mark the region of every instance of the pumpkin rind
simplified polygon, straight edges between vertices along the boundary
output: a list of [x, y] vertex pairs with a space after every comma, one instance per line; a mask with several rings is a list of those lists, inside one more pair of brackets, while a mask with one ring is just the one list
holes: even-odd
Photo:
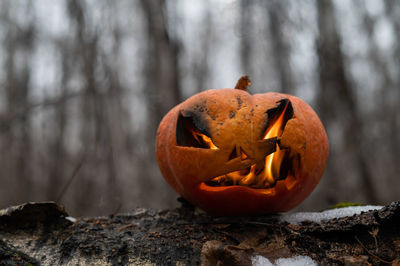
[[[320, 180], [326, 165], [328, 154], [328, 139], [322, 123], [312, 108], [299, 98], [289, 95], [277, 93], [270, 93], [250, 95], [246, 90], [220, 89], [206, 91], [196, 94], [172, 109], [162, 120], [157, 133], [156, 148], [156, 154], [161, 173], [174, 190], [191, 203], [210, 213], [217, 215], [239, 215], [272, 213], [286, 211], [300, 204], [312, 191]], [[295, 116], [288, 121], [280, 139], [279, 145], [290, 149], [290, 156], [296, 157], [295, 176], [289, 176], [284, 180], [278, 181], [273, 188], [265, 189], [255, 189], [243, 186], [224, 186], [214, 187], [206, 185], [205, 181], [229, 172], [245, 169], [271, 152], [271, 144], [261, 139], [267, 119], [266, 111], [277, 106], [277, 102], [283, 99], [287, 99], [291, 102]], [[200, 117], [207, 126], [207, 131], [212, 137], [212, 141], [218, 148], [217, 150], [196, 148], [177, 145], [176, 137], [177, 119], [183, 112], [193, 112]], [[229, 161], [228, 159], [234, 147], [241, 147], [250, 158], [244, 160], [236, 159]]]

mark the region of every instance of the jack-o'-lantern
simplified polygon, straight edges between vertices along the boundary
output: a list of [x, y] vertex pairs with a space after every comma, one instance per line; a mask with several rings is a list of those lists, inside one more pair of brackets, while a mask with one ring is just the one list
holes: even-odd
[[189, 202], [214, 215], [240, 215], [272, 213], [286, 211], [298, 205], [310, 194], [321, 178], [326, 165], [328, 154], [328, 139], [322, 123], [310, 106], [297, 97], [281, 93], [249, 94], [246, 87], [251, 84], [247, 76], [243, 76], [238, 82], [235, 89], [219, 89], [200, 92], [170, 110], [160, 123], [157, 134], [156, 147], [157, 161], [164, 177], [174, 190]]

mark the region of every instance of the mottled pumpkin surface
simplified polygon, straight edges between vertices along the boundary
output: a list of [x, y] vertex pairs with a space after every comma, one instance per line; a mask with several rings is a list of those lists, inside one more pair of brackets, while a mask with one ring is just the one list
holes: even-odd
[[[328, 154], [328, 139], [322, 123], [312, 108], [299, 98], [289, 95], [277, 93], [268, 93], [251, 95], [247, 91], [234, 89], [217, 89], [198, 93], [172, 109], [162, 120], [157, 133], [156, 148], [157, 161], [164, 177], [176, 192], [193, 204], [210, 213], [217, 215], [237, 215], [260, 214], [287, 211], [301, 203], [312, 191], [320, 180], [326, 165]], [[290, 161], [288, 175], [275, 182], [272, 187], [258, 188], [236, 184], [230, 185], [210, 185], [210, 180], [237, 171], [245, 171], [253, 165], [262, 165], [265, 160], [266, 156], [276, 151], [277, 143], [279, 148], [287, 150], [286, 156]], [[267, 111], [277, 107], [282, 100], [288, 101], [293, 109], [293, 115], [286, 123], [282, 134], [274, 138], [264, 139], [267, 125], [270, 118]], [[212, 140], [212, 148], [198, 147], [179, 143], [184, 135], [180, 125], [189, 118], [194, 128]]]

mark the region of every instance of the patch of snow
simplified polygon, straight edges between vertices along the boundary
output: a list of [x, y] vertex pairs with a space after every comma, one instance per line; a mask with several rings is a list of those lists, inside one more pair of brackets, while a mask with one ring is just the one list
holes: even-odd
[[290, 258], [281, 258], [275, 261], [274, 265], [266, 258], [262, 256], [258, 255], [253, 257], [252, 258], [252, 265], [255, 266], [317, 266], [317, 264], [314, 260], [309, 257], [305, 256], [294, 256]]
[[251, 257], [252, 265], [255, 266], [273, 266], [273, 264], [266, 258], [262, 256], [258, 255]]
[[73, 217], [69, 216], [68, 216], [66, 217], [65, 218], [65, 219], [72, 222], [73, 223], [77, 221], [77, 219]]
[[278, 266], [317, 266], [317, 263], [311, 258], [307, 256], [293, 256], [295, 257], [287, 258], [281, 258], [275, 261], [275, 265]]
[[377, 206], [369, 205], [367, 206], [353, 206], [328, 210], [321, 212], [302, 212], [289, 214], [285, 214], [280, 217], [280, 220], [293, 224], [299, 225], [302, 222], [307, 221], [316, 222], [318, 223], [324, 220], [328, 220], [336, 218], [340, 218], [350, 216], [373, 210], [378, 210], [384, 207], [382, 206]]

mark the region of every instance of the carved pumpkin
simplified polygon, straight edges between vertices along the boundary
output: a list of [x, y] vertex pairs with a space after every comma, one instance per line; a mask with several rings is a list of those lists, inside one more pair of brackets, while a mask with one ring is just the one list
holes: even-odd
[[159, 166], [164, 177], [174, 190], [191, 203], [212, 214], [219, 215], [233, 215], [260, 214], [286, 211], [298, 205], [310, 194], [321, 178], [326, 165], [328, 154], [328, 139], [323, 126], [318, 117], [311, 107], [297, 97], [280, 93], [250, 94], [246, 91], [250, 82], [245, 75], [239, 81], [235, 89], [208, 90], [194, 95], [168, 112], [159, 125], [156, 143], [156, 153]]

